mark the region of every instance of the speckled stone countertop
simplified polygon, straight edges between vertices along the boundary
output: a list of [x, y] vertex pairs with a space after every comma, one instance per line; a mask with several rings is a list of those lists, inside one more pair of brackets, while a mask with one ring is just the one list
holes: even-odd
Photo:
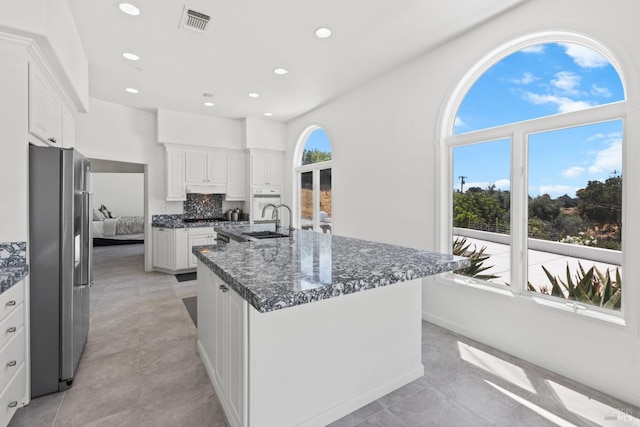
[[152, 215], [152, 227], [171, 228], [187, 228], [210, 227], [218, 226], [226, 224], [249, 224], [249, 221], [209, 221], [187, 222], [183, 221], [183, 214], [166, 214], [164, 215]]
[[2, 293], [9, 289], [28, 275], [28, 266], [26, 260], [26, 242], [9, 242], [7, 243], [0, 243], [0, 293]]
[[[470, 263], [466, 258], [328, 234], [317, 233], [312, 231], [296, 230], [293, 237], [257, 240], [243, 236], [243, 232], [251, 231], [274, 230], [274, 224], [217, 227], [216, 231], [243, 243], [235, 243], [193, 247], [193, 252], [198, 258], [260, 312], [267, 312], [330, 298], [467, 267]], [[281, 229], [281, 233], [287, 233], [286, 229]]]

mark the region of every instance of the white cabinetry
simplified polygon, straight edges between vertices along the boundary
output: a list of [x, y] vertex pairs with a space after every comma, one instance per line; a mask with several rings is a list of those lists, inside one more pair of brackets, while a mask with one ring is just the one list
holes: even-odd
[[25, 314], [24, 299], [24, 280], [13, 286], [0, 296], [0, 330], [4, 332], [0, 338], [0, 364], [4, 367], [0, 375], [0, 425], [7, 425], [18, 407], [23, 406], [25, 401], [26, 383], [26, 333], [24, 325]]
[[242, 153], [234, 154], [236, 153], [227, 155], [227, 182], [226, 201], [241, 201], [246, 200], [247, 189], [246, 180], [246, 155]]
[[167, 149], [166, 154], [166, 201], [182, 201], [186, 200], [185, 181], [185, 153], [182, 151]]
[[251, 183], [255, 186], [281, 186], [283, 181], [283, 153], [274, 151], [260, 151], [251, 153], [251, 170], [252, 174]]
[[185, 154], [186, 158], [186, 165], [185, 182], [188, 183], [203, 184], [201, 183], [220, 185], [224, 185], [227, 183], [226, 160], [226, 154], [199, 152], [191, 152], [187, 151]]
[[161, 228], [154, 227], [152, 232], [153, 250], [153, 267], [174, 271], [187, 269], [189, 265], [189, 259], [187, 250], [188, 240], [188, 229], [184, 228], [177, 229]]
[[54, 88], [42, 70], [33, 62], [29, 62], [29, 132], [48, 144], [62, 146], [62, 104], [59, 97]]
[[198, 262], [198, 326], [198, 345], [202, 356], [203, 352], [210, 357], [203, 357], [205, 365], [221, 403], [232, 427], [245, 425], [247, 418], [247, 360], [246, 356], [247, 340], [247, 302], [201, 262]]
[[212, 227], [204, 227], [202, 228], [190, 228], [188, 235], [189, 239], [188, 244], [189, 265], [187, 266], [190, 268], [197, 268], [197, 257], [192, 253], [192, 249], [194, 246], [209, 245], [216, 244], [216, 238], [217, 234]]

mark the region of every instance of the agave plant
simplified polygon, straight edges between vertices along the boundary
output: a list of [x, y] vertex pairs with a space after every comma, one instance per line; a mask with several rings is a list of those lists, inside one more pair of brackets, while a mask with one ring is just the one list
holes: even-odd
[[[471, 265], [466, 268], [454, 271], [455, 273], [483, 280], [487, 280], [501, 277], [490, 274], [481, 274], [485, 271], [493, 267], [494, 266], [485, 266], [484, 262], [491, 257], [483, 253], [487, 248], [484, 246], [478, 250], [475, 244], [467, 243], [467, 239], [463, 237], [464, 238], [456, 238], [453, 243], [453, 255], [462, 256], [469, 258]], [[473, 244], [473, 249], [470, 248]]]
[[[540, 292], [550, 295], [610, 309], [621, 309], [621, 292], [622, 282], [619, 269], [615, 269], [615, 281], [612, 281], [608, 268], [605, 273], [600, 272], [595, 265], [586, 271], [579, 262], [579, 269], [575, 274], [575, 278], [572, 277], [568, 263], [566, 269], [566, 281], [554, 276], [543, 266], [542, 267], [551, 285], [551, 289], [541, 287]], [[535, 292], [539, 291], [528, 282], [528, 290]]]

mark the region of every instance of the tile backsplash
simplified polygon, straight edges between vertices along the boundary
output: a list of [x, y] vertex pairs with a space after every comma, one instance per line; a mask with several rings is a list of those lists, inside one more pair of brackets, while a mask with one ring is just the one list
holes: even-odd
[[188, 219], [201, 218], [214, 218], [223, 216], [222, 204], [224, 195], [220, 194], [209, 194], [187, 193], [186, 199], [183, 203], [184, 218]]

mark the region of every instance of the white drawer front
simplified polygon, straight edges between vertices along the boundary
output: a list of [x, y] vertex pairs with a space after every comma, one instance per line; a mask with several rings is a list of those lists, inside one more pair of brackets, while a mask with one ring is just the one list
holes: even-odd
[[23, 363], [25, 359], [25, 337], [24, 326], [16, 334], [6, 345], [0, 352], [0, 390], [4, 388], [15, 374]]
[[23, 362], [18, 368], [17, 374], [5, 389], [0, 394], [0, 425], [7, 425], [11, 419], [17, 408], [22, 406], [23, 399], [25, 395], [26, 387], [26, 379], [25, 375], [26, 363]]
[[195, 227], [193, 228], [189, 228], [189, 234], [190, 236], [201, 235], [209, 235], [216, 234], [213, 227]]
[[12, 312], [23, 302], [24, 298], [24, 280], [23, 280], [13, 286], [7, 291], [0, 295], [0, 320], [4, 319], [7, 316]]
[[8, 343], [11, 338], [15, 336], [24, 325], [24, 304], [19, 304], [5, 319], [0, 322], [0, 350]]

